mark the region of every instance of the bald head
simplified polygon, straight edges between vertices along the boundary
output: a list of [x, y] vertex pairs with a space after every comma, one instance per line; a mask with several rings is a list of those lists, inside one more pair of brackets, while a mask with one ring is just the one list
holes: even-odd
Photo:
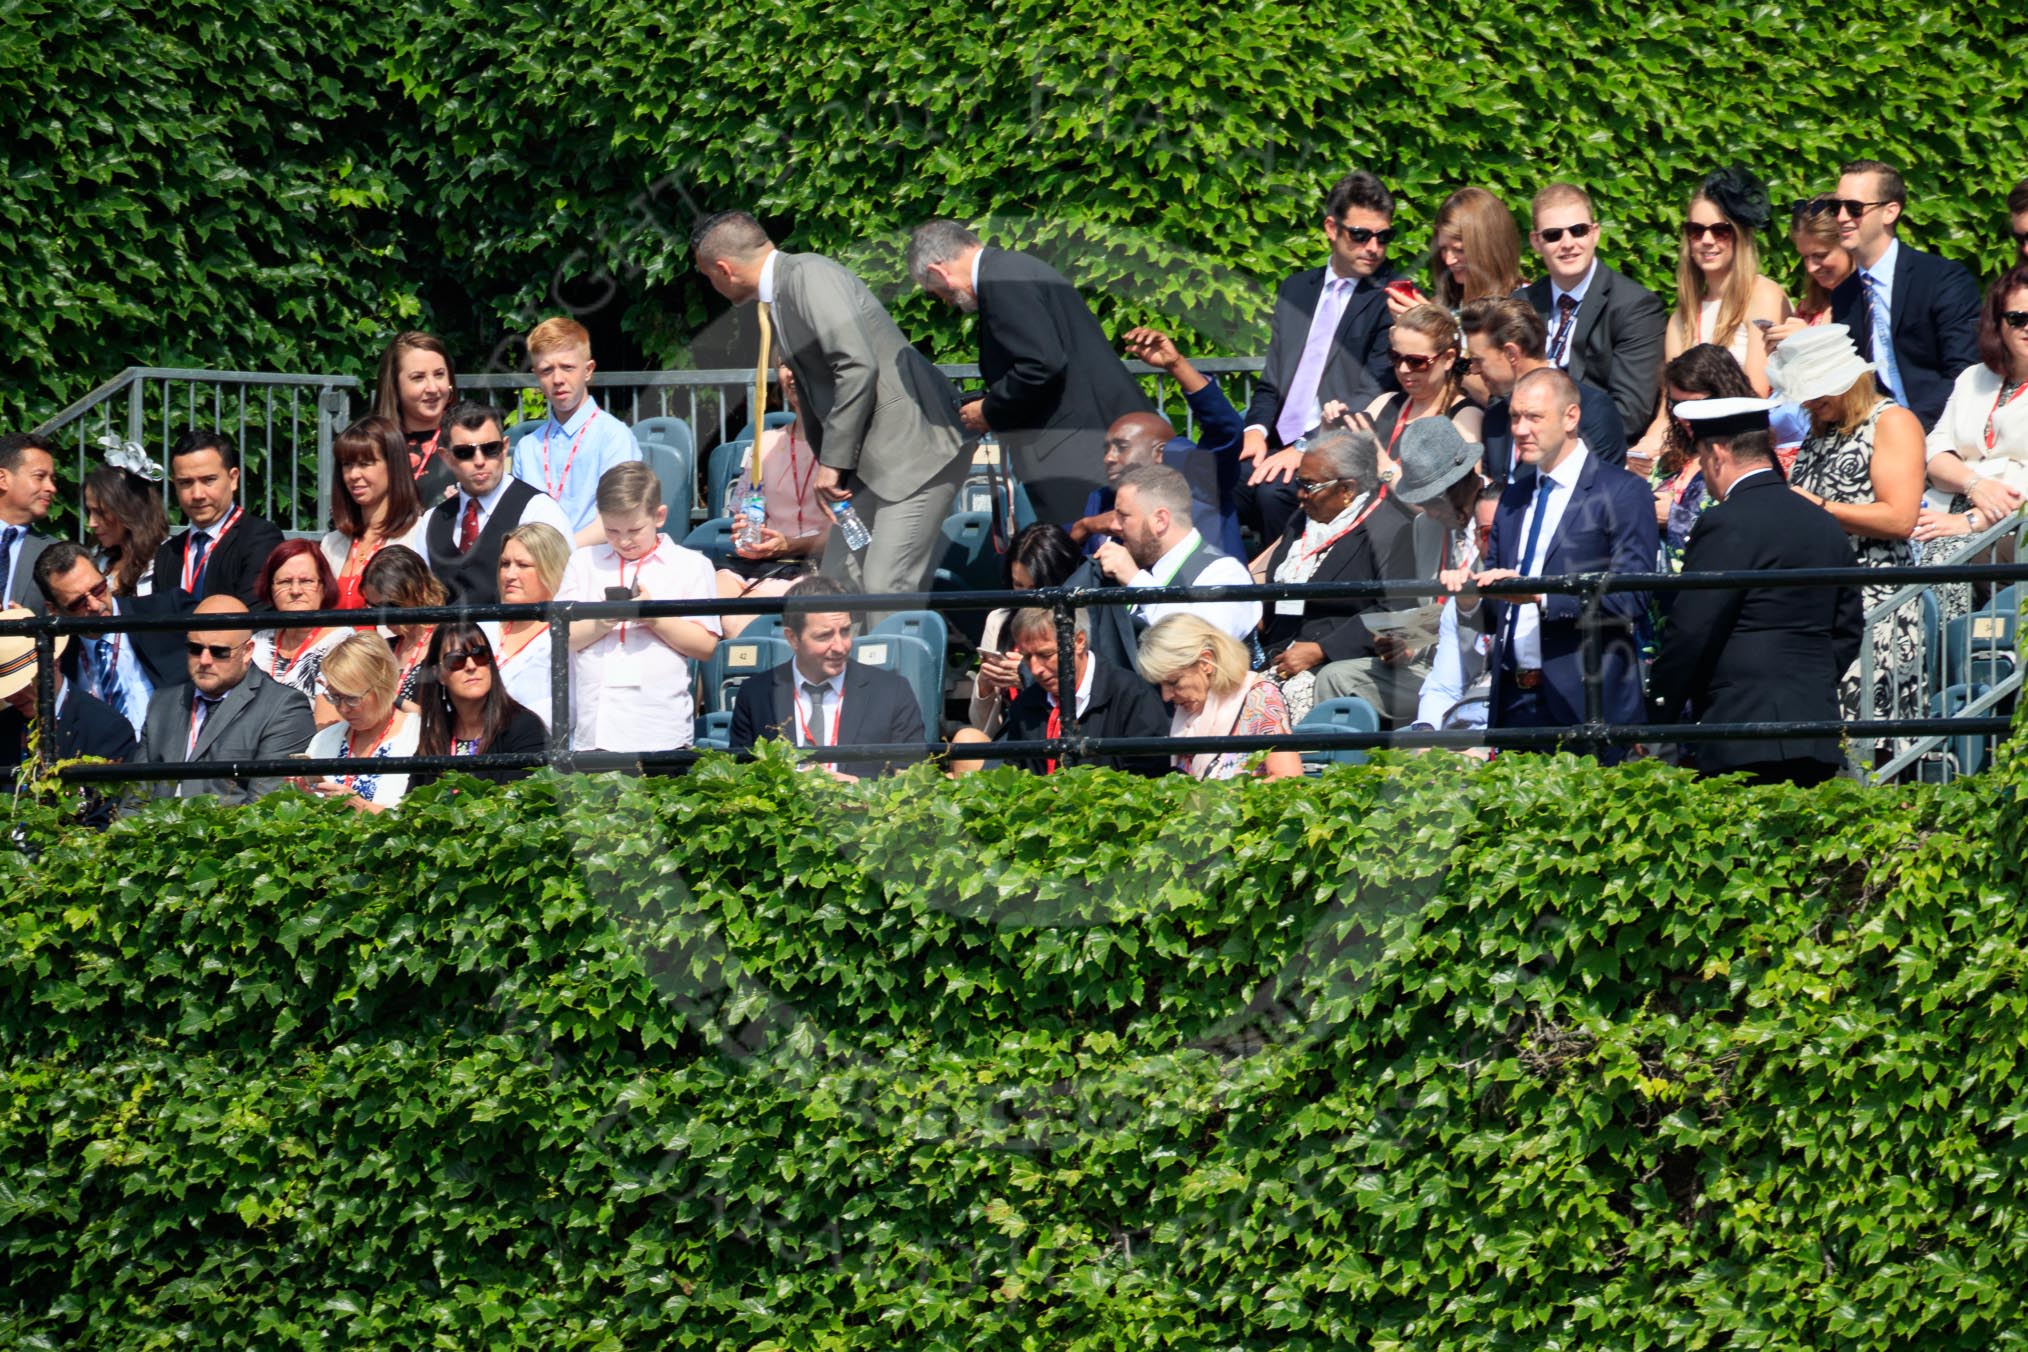
[[[193, 629], [186, 634], [189, 647], [188, 669], [192, 684], [206, 695], [219, 695], [239, 684], [248, 670], [252, 648], [252, 634], [246, 624], [223, 620], [211, 627]], [[230, 594], [205, 597], [193, 610], [194, 615], [245, 616], [249, 607]]]
[[1162, 449], [1175, 435], [1172, 424], [1154, 412], [1133, 412], [1114, 421], [1106, 432], [1103, 461], [1106, 478], [1110, 484], [1117, 485], [1124, 474], [1140, 467], [1159, 463]]

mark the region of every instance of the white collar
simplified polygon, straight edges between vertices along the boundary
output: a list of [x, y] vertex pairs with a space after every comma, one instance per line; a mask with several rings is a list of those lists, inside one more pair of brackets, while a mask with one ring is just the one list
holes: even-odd
[[511, 475], [504, 473], [494, 489], [484, 497], [474, 499], [468, 494], [460, 494], [467, 501], [477, 500], [483, 515], [490, 516], [508, 488]]
[[1738, 487], [1749, 479], [1761, 475], [1774, 473], [1774, 467], [1770, 466], [1763, 467], [1747, 471], [1734, 480], [1727, 490], [1725, 497], [1728, 501]]
[[[1080, 681], [1076, 693], [1077, 717], [1082, 718], [1088, 709], [1094, 684], [1097, 662], [1088, 649], [1086, 658], [1084, 675]], [[1053, 707], [1058, 703], [1056, 697], [1045, 692], [1048, 703]]]
[[981, 261], [985, 251], [982, 246], [973, 253], [970, 271], [970, 285], [975, 304], [979, 285], [979, 277]]
[[1553, 470], [1548, 472], [1547, 477], [1561, 488], [1575, 489], [1589, 455], [1588, 449], [1580, 437], [1573, 449], [1564, 456]]
[[1581, 305], [1595, 277], [1599, 264], [1595, 256], [1585, 275], [1575, 287], [1566, 289], [1552, 281], [1552, 301], [1560, 300], [1563, 296], [1568, 296]]
[[[828, 687], [834, 699], [834, 703], [841, 700], [846, 671], [842, 670], [837, 675], [821, 682], [824, 686]], [[795, 694], [800, 697], [805, 693], [803, 687], [810, 680], [791, 659], [790, 667], [795, 687]]]
[[758, 281], [756, 298], [759, 302], [773, 305], [776, 295], [775, 268], [780, 255], [780, 250], [771, 249], [764, 261]]
[[1146, 571], [1158, 578], [1172, 576], [1183, 560], [1201, 544], [1201, 534], [1194, 528], [1175, 546], [1168, 550]]

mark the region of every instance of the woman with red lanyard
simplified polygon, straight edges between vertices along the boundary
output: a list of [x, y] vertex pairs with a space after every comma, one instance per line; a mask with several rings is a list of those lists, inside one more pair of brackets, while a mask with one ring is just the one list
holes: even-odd
[[362, 605], [361, 580], [366, 569], [381, 549], [395, 543], [420, 552], [425, 525], [400, 428], [392, 419], [374, 415], [350, 425], [334, 439], [331, 506], [334, 529], [324, 536], [320, 547], [338, 582], [340, 609], [356, 609]]
[[[314, 626], [260, 631], [254, 634], [253, 665], [272, 679], [312, 698], [314, 723], [321, 728], [337, 721], [338, 713], [320, 696], [318, 683], [322, 662], [331, 649], [357, 631], [347, 626]], [[269, 554], [257, 581], [255, 611], [309, 612], [336, 608], [337, 582], [318, 547], [308, 540], [286, 540]]]
[[[306, 753], [312, 758], [380, 759], [415, 756], [419, 745], [420, 719], [412, 710], [404, 709], [395, 697], [398, 671], [386, 644], [371, 634], [357, 634], [336, 646], [325, 659], [321, 676], [322, 694], [338, 711], [339, 721], [320, 731], [310, 741]], [[296, 786], [325, 798], [337, 799], [356, 811], [378, 813], [397, 805], [407, 790], [408, 775], [366, 772], [316, 779], [297, 778]]]
[[[1450, 313], [1434, 303], [1412, 307], [1397, 318], [1390, 332], [1390, 358], [1400, 391], [1381, 396], [1366, 407], [1382, 449], [1381, 466], [1383, 478], [1392, 482], [1397, 466], [1395, 452], [1406, 424], [1424, 417], [1449, 417], [1467, 443], [1481, 441], [1482, 410], [1472, 404], [1462, 388], [1462, 373], [1457, 361], [1461, 344], [1461, 329]], [[1327, 418], [1341, 406], [1325, 410]]]
[[435, 336], [414, 330], [397, 334], [384, 351], [379, 364], [374, 414], [394, 420], [401, 429], [420, 501], [426, 510], [456, 488], [440, 450], [443, 414], [459, 398], [447, 346]]
[[[823, 549], [834, 520], [815, 490], [816, 454], [808, 439], [793, 375], [785, 365], [777, 373], [783, 396], [797, 420], [786, 427], [768, 430], [761, 438], [760, 470], [765, 519], [760, 546], [739, 545], [716, 571], [717, 592], [722, 598], [780, 596], [795, 579], [810, 571]], [[750, 464], [733, 483], [727, 497], [727, 510], [737, 516], [745, 497], [753, 490]], [[755, 617], [748, 615], [726, 615], [723, 619], [726, 638], [736, 637]]]
[[1960, 373], [1943, 411], [1926, 440], [1928, 486], [1939, 495], [1953, 495], [1946, 510], [1923, 509], [1918, 515], [1915, 538], [1921, 542], [1980, 532], [2017, 515], [2028, 495], [2028, 261], [2017, 263], [1990, 288], [1982, 309], [1978, 338], [1981, 361]]
[[[449, 596], [441, 581], [431, 574], [420, 556], [411, 549], [396, 545], [379, 552], [362, 577], [362, 594], [367, 607], [400, 609], [444, 606]], [[397, 666], [397, 700], [405, 706], [415, 707], [415, 695], [434, 624], [389, 625], [387, 642]]]

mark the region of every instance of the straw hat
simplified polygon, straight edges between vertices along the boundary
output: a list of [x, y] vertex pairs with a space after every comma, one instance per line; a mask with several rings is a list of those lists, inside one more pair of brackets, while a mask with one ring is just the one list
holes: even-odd
[[1785, 402], [1797, 404], [1845, 393], [1873, 368], [1857, 351], [1846, 325], [1827, 324], [1803, 329], [1783, 340], [1767, 360], [1767, 376], [1776, 395]]
[[[37, 673], [35, 639], [27, 635], [9, 635], [0, 638], [0, 699], [14, 695], [34, 682]], [[10, 606], [0, 612], [0, 621], [33, 620], [36, 616], [24, 607]], [[58, 635], [55, 641], [55, 655], [60, 658], [68, 644], [68, 636]]]

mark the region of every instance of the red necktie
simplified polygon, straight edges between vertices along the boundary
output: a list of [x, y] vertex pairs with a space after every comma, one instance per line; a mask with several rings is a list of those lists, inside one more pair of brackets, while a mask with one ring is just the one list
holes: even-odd
[[460, 522], [458, 547], [460, 554], [469, 553], [477, 539], [479, 527], [479, 504], [476, 498], [468, 497]]
[[[1051, 707], [1046, 727], [1046, 738], [1054, 739], [1060, 736], [1062, 726], [1061, 709], [1060, 704]], [[1052, 758], [1046, 760], [1046, 773], [1051, 774], [1056, 772], [1058, 761]]]

